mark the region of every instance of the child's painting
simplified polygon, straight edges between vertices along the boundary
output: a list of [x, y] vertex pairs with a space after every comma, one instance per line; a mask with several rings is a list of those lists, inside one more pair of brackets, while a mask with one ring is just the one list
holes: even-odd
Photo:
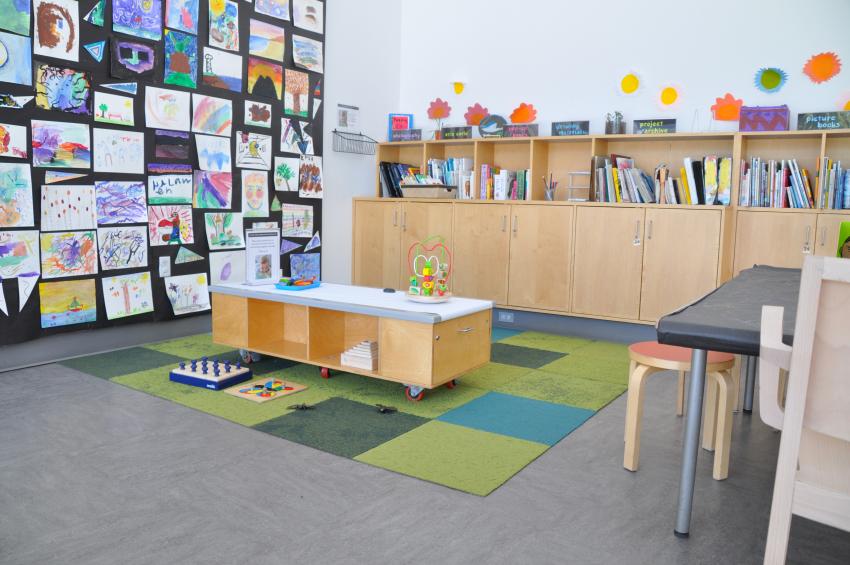
[[91, 115], [91, 81], [88, 73], [45, 63], [38, 63], [35, 68], [36, 106], [46, 110], [57, 110], [74, 114]]
[[110, 67], [110, 74], [114, 77], [120, 79], [146, 79], [153, 80], [155, 67], [157, 62], [156, 46], [144, 42], [113, 37], [110, 41], [111, 48]]
[[94, 121], [116, 125], [127, 126], [134, 126], [134, 99], [131, 97], [96, 91], [94, 95]]
[[186, 247], [180, 247], [175, 258], [174, 263], [177, 264], [182, 264], [199, 261], [203, 261], [204, 257], [192, 251]]
[[312, 253], [294, 254], [290, 254], [290, 276], [294, 278], [303, 279], [312, 279], [310, 278], [320, 279], [320, 275], [321, 253]]
[[[850, 259], [850, 222], [841, 222], [839, 232], [838, 248], [836, 256], [845, 259]], [[850, 174], [849, 172], [844, 174]]]
[[145, 86], [145, 105], [146, 127], [189, 132], [190, 128], [190, 122], [191, 100], [190, 93], [181, 91]]
[[98, 270], [97, 259], [97, 249], [95, 231], [89, 229], [88, 231], [41, 233], [41, 269], [43, 278], [48, 279], [97, 274]]
[[285, 113], [306, 118], [309, 114], [309, 77], [306, 73], [290, 69], [285, 69], [285, 84], [284, 107]]
[[281, 118], [281, 137], [280, 152], [291, 153], [305, 155], [309, 155], [313, 154], [313, 142], [310, 133], [311, 126], [308, 122], [286, 118]]
[[293, 35], [292, 39], [293, 49], [293, 57], [295, 65], [313, 72], [323, 73], [323, 63], [322, 42], [312, 39], [296, 35]]
[[12, 32], [23, 35], [29, 35], [30, 25], [30, 0], [0, 0], [0, 11], [3, 15], [3, 19], [0, 22], [0, 29], [5, 29]]
[[147, 229], [143, 226], [116, 226], [112, 227], [97, 228], [97, 234], [101, 267], [105, 270], [127, 269], [144, 267], [148, 266], [147, 243]]
[[31, 173], [30, 168], [27, 164], [9, 163], [0, 163], [0, 227], [7, 228], [30, 227], [34, 226], [34, 218]]
[[192, 100], [193, 108], [192, 131], [196, 133], [202, 133], [230, 137], [233, 117], [231, 100], [196, 94], [192, 94]]
[[293, 0], [293, 22], [295, 26], [315, 33], [322, 34], [324, 30], [324, 4], [319, 0]]
[[170, 28], [197, 35], [199, 14], [199, 0], [166, 0], [165, 11], [165, 25]]
[[[31, 54], [32, 50], [30, 38], [3, 32], [0, 32], [0, 53], [5, 53], [4, 62], [0, 67], [0, 82], [3, 82], [27, 86], [32, 86], [32, 65]], [[8, 53], [15, 53], [15, 57], [9, 57]]]
[[258, 171], [242, 170], [242, 212], [245, 217], [269, 217], [269, 210], [268, 175], [265, 171]]
[[290, 20], [290, 0], [255, 0], [255, 11], [260, 14], [264, 14], [277, 19], [288, 21]]
[[257, 96], [262, 96], [267, 98], [280, 100], [283, 87], [283, 66], [249, 56], [248, 65], [248, 93]]
[[281, 62], [283, 62], [285, 50], [285, 30], [280, 27], [264, 22], [260, 20], [250, 19], [249, 54]]
[[204, 84], [218, 88], [230, 90], [234, 92], [241, 93], [242, 89], [242, 56], [206, 47], [205, 46], [203, 53], [202, 75]]
[[229, 0], [209, 0], [209, 35], [208, 40], [210, 46], [233, 51], [239, 51], [239, 8], [237, 2]]
[[80, 280], [39, 283], [41, 325], [43, 329], [55, 327], [85, 323], [95, 322], [97, 317], [96, 306], [96, 288], [94, 279], [84, 279]]
[[313, 218], [313, 207], [309, 205], [281, 204], [281, 237], [308, 238], [312, 236], [314, 223]]
[[112, 0], [113, 31], [150, 40], [160, 40], [162, 36], [162, 0]]
[[323, 198], [322, 161], [322, 157], [318, 156], [301, 156], [299, 178], [299, 197], [304, 198]]
[[230, 209], [232, 200], [232, 173], [228, 172], [216, 172], [199, 170], [194, 172], [193, 207], [203, 209]]
[[175, 316], [210, 310], [210, 300], [206, 273], [200, 273], [179, 276], [165, 277], [166, 292]]
[[158, 129], [154, 131], [155, 139], [154, 148], [156, 158], [172, 159], [179, 160], [188, 160], [190, 151], [190, 134], [185, 132]]
[[169, 175], [152, 175], [148, 177], [148, 204], [188, 204], [192, 203], [192, 191], [193, 179], [192, 175], [171, 174]]
[[33, 8], [35, 16], [33, 37], [34, 41], [33, 54], [69, 61], [79, 61], [79, 34], [80, 30], [78, 2], [74, 0], [33, 0]]
[[239, 248], [244, 247], [243, 217], [241, 213], [225, 212], [218, 213], [205, 213], [206, 236], [210, 250], [217, 250]]
[[94, 172], [128, 173], [133, 174], [144, 174], [145, 155], [144, 140], [144, 132], [93, 128], [94, 158]]
[[192, 166], [184, 163], [148, 163], [147, 166], [148, 173], [155, 174], [192, 174]]
[[33, 167], [62, 168], [91, 168], [91, 151], [89, 126], [85, 124], [37, 120], [31, 120]]
[[254, 126], [267, 128], [271, 128], [272, 110], [271, 104], [251, 101], [245, 101], [245, 111], [244, 122], [246, 126]]
[[154, 304], [152, 295], [151, 278], [149, 271], [139, 273], [125, 274], [112, 277], [106, 277], [101, 280], [104, 303], [107, 319], [112, 320], [147, 313], [154, 311]]
[[196, 149], [198, 158], [199, 168], [204, 171], [223, 172], [232, 172], [231, 151], [231, 140], [226, 138], [196, 134], [195, 139]]
[[271, 170], [272, 152], [272, 140], [271, 136], [248, 132], [236, 131], [236, 167], [265, 170]]
[[0, 231], [0, 279], [9, 279], [21, 277], [37, 277], [40, 273], [39, 248], [39, 232], [35, 230], [28, 230], [24, 231]]
[[48, 185], [41, 188], [41, 231], [47, 231], [91, 229], [96, 227], [96, 215], [95, 192], [94, 186], [88, 185]]
[[165, 62], [163, 83], [190, 88], [197, 88], [197, 38], [192, 35], [166, 29], [164, 33], [164, 54]]
[[240, 284], [245, 282], [246, 278], [246, 255], [244, 250], [237, 251], [226, 251], [209, 253], [211, 284], [233, 283]]
[[300, 162], [299, 158], [289, 157], [275, 157], [274, 168], [274, 189], [277, 191], [298, 191], [298, 178], [300, 166]]
[[144, 223], [148, 221], [144, 181], [95, 181], [95, 191], [97, 218], [98, 225], [106, 225]]
[[0, 157], [19, 159], [28, 159], [27, 136], [27, 131], [25, 126], [0, 123]]
[[187, 205], [165, 205], [161, 206], [148, 206], [148, 222], [149, 240], [151, 246], [158, 246], [188, 244], [194, 243], [194, 236], [192, 214], [192, 207]]

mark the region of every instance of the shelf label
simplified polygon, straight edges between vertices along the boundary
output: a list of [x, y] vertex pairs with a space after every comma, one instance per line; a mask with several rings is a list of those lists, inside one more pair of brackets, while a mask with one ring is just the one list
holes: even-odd
[[539, 128], [538, 124], [506, 124], [503, 128], [503, 133], [502, 137], [514, 138], [531, 137], [536, 137], [538, 134]]
[[802, 113], [798, 115], [797, 130], [822, 130], [850, 128], [850, 111], [835, 111], [831, 112]]
[[633, 133], [638, 134], [674, 133], [676, 132], [676, 119], [647, 119], [643, 120], [633, 120]]
[[456, 127], [445, 127], [441, 128], [441, 139], [445, 140], [460, 139], [472, 139], [472, 126], [458, 126]]
[[390, 133], [390, 141], [420, 141], [421, 139], [422, 129], [407, 129], [405, 130], [392, 130]]
[[561, 122], [553, 122], [551, 126], [551, 136], [558, 136], [589, 135], [589, 121], [563, 121]]

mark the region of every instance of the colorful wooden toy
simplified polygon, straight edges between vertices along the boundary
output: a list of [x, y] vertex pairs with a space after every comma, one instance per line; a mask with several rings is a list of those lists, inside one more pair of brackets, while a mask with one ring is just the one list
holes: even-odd
[[433, 302], [441, 302], [447, 300], [452, 294], [447, 290], [451, 273], [451, 253], [440, 236], [432, 236], [423, 241], [414, 243], [408, 250], [408, 267], [411, 273], [407, 296], [413, 300]]

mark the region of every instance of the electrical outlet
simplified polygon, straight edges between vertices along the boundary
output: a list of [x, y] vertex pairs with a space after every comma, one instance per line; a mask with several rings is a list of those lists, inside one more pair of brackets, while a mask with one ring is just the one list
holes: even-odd
[[498, 311], [498, 322], [507, 323], [514, 323], [514, 312]]

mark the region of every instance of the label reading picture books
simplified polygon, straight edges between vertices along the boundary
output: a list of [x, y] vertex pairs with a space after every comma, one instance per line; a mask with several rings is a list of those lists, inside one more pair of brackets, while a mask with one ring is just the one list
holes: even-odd
[[390, 136], [390, 141], [421, 141], [422, 131], [421, 129], [407, 129], [405, 130], [395, 130], [391, 131]]
[[445, 140], [460, 139], [468, 139], [472, 138], [472, 126], [460, 126], [458, 127], [445, 127], [441, 128], [441, 138]]
[[850, 128], [850, 111], [837, 111], [833, 112], [802, 113], [798, 115], [797, 130], [821, 130]]
[[633, 120], [633, 133], [638, 134], [674, 133], [676, 132], [676, 119], [648, 119], [644, 120]]
[[551, 128], [551, 136], [564, 136], [589, 135], [589, 121], [564, 121], [560, 122], [553, 122]]
[[503, 128], [503, 132], [502, 137], [516, 138], [521, 137], [534, 137], [538, 135], [539, 128], [538, 124], [506, 124]]

